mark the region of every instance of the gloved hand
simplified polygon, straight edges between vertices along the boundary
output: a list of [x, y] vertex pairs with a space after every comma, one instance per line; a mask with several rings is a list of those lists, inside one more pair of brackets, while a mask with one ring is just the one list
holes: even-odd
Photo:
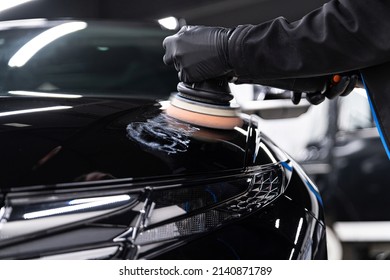
[[233, 70], [229, 67], [228, 50], [228, 39], [233, 29], [217, 27], [193, 26], [184, 26], [174, 35], [167, 37], [163, 42], [163, 46], [166, 50], [163, 59], [165, 64], [174, 66], [178, 72], [179, 80], [188, 83], [198, 82], [209, 79], [221, 76], [225, 76]]
[[[333, 75], [329, 76], [329, 79], [325, 86], [325, 90], [322, 92], [310, 92], [306, 93], [306, 98], [312, 105], [317, 105], [323, 102], [325, 98], [332, 99], [338, 96], [347, 96], [355, 87], [357, 83], [358, 79], [358, 75], [355, 74], [351, 75], [343, 75], [345, 76], [337, 75]], [[293, 92], [291, 97], [293, 104], [299, 104], [302, 94], [301, 92]]]

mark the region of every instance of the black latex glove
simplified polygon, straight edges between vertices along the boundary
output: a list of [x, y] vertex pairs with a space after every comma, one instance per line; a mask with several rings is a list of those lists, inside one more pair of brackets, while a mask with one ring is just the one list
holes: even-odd
[[180, 80], [187, 83], [198, 82], [221, 76], [225, 76], [232, 71], [228, 61], [228, 39], [233, 29], [217, 27], [193, 26], [184, 26], [174, 35], [165, 38], [163, 45], [165, 49], [165, 54], [163, 58], [165, 64], [169, 65], [173, 64], [177, 71]]
[[[346, 75], [345, 76], [335, 75], [329, 76], [329, 79], [325, 86], [325, 90], [322, 92], [306, 92], [306, 98], [311, 104], [316, 105], [320, 104], [327, 98], [332, 99], [338, 96], [347, 96], [355, 87], [357, 83], [358, 79], [358, 75]], [[291, 97], [293, 104], [298, 104], [300, 101], [302, 93], [298, 92], [293, 92]]]

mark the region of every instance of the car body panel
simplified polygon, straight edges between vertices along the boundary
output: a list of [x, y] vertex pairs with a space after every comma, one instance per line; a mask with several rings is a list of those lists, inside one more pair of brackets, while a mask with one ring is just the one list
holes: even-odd
[[[95, 98], [59, 99], [51, 100], [27, 97], [4, 97], [3, 104], [18, 104], [14, 107], [10, 105], [8, 113], [27, 109], [23, 105], [39, 104], [39, 108], [54, 106], [69, 106], [69, 109], [17, 114], [2, 117], [2, 137], [6, 143], [1, 150], [3, 156], [2, 169], [6, 171], [2, 177], [2, 190], [6, 195], [3, 208], [5, 212], [10, 211], [1, 230], [3, 245], [0, 254], [1, 258], [22, 257], [17, 252], [22, 250], [24, 257], [35, 258], [37, 253], [43, 257], [75, 256], [81, 252], [68, 252], [69, 248], [80, 247], [84, 255], [112, 252], [108, 248], [116, 248], [115, 253], [103, 257], [134, 258], [170, 257], [178, 250], [189, 258], [200, 258], [204, 255], [192, 251], [194, 247], [217, 238], [224, 249], [215, 251], [214, 258], [274, 258], [279, 259], [324, 257], [324, 250], [319, 250], [324, 238], [321, 205], [316, 191], [299, 168], [295, 169], [292, 161], [264, 135], [257, 128], [255, 118], [248, 117], [249, 122], [233, 131], [219, 131], [194, 126], [166, 117], [161, 103], [140, 100]], [[137, 254], [125, 229], [139, 218], [136, 207], [141, 207], [145, 194], [151, 190], [189, 184], [202, 185], [223, 179], [228, 182], [229, 190], [225, 195], [214, 193], [214, 199], [239, 195], [247, 188], [240, 180], [258, 168], [262, 169], [278, 165], [285, 171], [284, 194], [261, 211], [257, 211], [240, 222], [221, 227], [207, 235], [202, 234], [179, 242], [164, 241], [156, 245], [138, 245]], [[89, 206], [89, 211], [70, 206], [75, 199], [93, 200], [103, 204]], [[172, 205], [168, 219], [195, 211], [197, 207], [184, 211], [181, 205]], [[249, 244], [263, 249], [252, 251], [238, 238], [234, 243], [232, 238], [237, 234], [252, 236]], [[111, 215], [115, 217], [116, 225], [100, 228], [101, 220], [110, 220]], [[167, 217], [161, 219], [162, 208], [151, 224], [165, 222]], [[96, 235], [96, 239], [85, 239], [89, 232], [102, 232]], [[227, 250], [229, 246], [239, 251], [234, 254]], [[67, 241], [58, 246], [58, 237]], [[104, 206], [104, 200], [112, 201], [109, 206]], [[46, 235], [48, 231], [56, 233], [50, 237]], [[126, 195], [130, 197], [124, 200], [118, 199]], [[20, 230], [18, 224], [23, 224], [24, 230]], [[138, 132], [130, 136], [129, 130]], [[210, 204], [202, 204], [201, 209]], [[279, 158], [284, 160], [281, 166]], [[235, 187], [237, 192], [231, 193]], [[174, 251], [165, 252], [169, 248]]]
[[[165, 111], [169, 94], [176, 89], [177, 72], [162, 63], [162, 40], [169, 32], [143, 24], [92, 22], [88, 21], [44, 21], [30, 21], [22, 26], [20, 22], [0, 23], [0, 34], [4, 39], [3, 49], [8, 50], [0, 61], [1, 74], [0, 79], [0, 133], [2, 144], [0, 148], [0, 259], [153, 259], [158, 258], [211, 259], [323, 259], [327, 257], [325, 245], [326, 240], [321, 198], [316, 188], [297, 164], [260, 131], [257, 116], [242, 114], [243, 125], [232, 130], [209, 129], [182, 122], [166, 115]], [[64, 26], [78, 29], [60, 36], [43, 46], [23, 64], [15, 57], [30, 42], [61, 30]]]
[[[149, 176], [191, 173], [244, 168], [246, 136], [237, 131], [225, 132], [215, 132], [197, 128], [187, 124], [179, 123], [161, 112], [159, 103], [148, 101], [132, 101], [124, 99], [111, 100], [102, 98], [78, 98], [78, 100], [17, 98], [2, 98], [2, 105], [12, 112], [34, 108], [45, 110], [63, 106], [64, 109], [3, 116], [0, 131], [4, 142], [1, 165], [5, 176], [1, 179], [3, 187], [71, 182], [81, 179], [87, 174], [95, 172], [105, 173], [110, 178], [135, 178]], [[208, 138], [208, 142], [197, 139]], [[25, 135], [31, 135], [28, 139]]]

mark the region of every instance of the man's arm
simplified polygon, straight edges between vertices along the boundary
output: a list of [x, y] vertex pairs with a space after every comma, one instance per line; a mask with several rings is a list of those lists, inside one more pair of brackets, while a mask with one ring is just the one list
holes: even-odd
[[279, 18], [257, 25], [243, 25], [236, 28], [229, 39], [229, 63], [235, 74], [243, 82], [253, 82], [264, 79], [279, 79], [317, 76], [356, 70], [383, 63], [390, 60], [390, 1], [382, 0], [333, 0], [316, 10], [306, 15], [300, 20], [290, 23], [283, 18]]

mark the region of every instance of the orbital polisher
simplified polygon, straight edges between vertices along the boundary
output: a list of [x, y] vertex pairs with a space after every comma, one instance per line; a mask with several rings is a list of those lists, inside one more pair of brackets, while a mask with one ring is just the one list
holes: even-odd
[[242, 119], [239, 117], [240, 109], [238, 105], [231, 102], [233, 98], [227, 80], [223, 78], [217, 79], [208, 80], [196, 83], [188, 84], [181, 82], [177, 85], [178, 92], [171, 95], [170, 100], [170, 104], [166, 110], [167, 114], [172, 117], [188, 123], [210, 128], [219, 129], [230, 130], [237, 126], [241, 126], [243, 123]]
[[[240, 107], [236, 104], [232, 103], [233, 95], [231, 94], [227, 78], [219, 78], [191, 84], [180, 82], [177, 87], [178, 92], [171, 95], [170, 104], [165, 112], [170, 116], [188, 123], [210, 128], [230, 130], [242, 125], [244, 121], [239, 117], [240, 111]], [[330, 80], [328, 76], [324, 76], [305, 78], [298, 78], [275, 80], [260, 80], [256, 82], [260, 84], [292, 91], [292, 100], [294, 104], [298, 104], [301, 97], [301, 92], [310, 92], [315, 94], [307, 94], [306, 97], [310, 103], [317, 105], [325, 99], [325, 95], [323, 93], [327, 87], [338, 86], [341, 76], [337, 75], [333, 75]], [[344, 84], [340, 84], [340, 89], [334, 91], [332, 95], [327, 94], [326, 97], [332, 99], [338, 95], [339, 90], [344, 91]]]

